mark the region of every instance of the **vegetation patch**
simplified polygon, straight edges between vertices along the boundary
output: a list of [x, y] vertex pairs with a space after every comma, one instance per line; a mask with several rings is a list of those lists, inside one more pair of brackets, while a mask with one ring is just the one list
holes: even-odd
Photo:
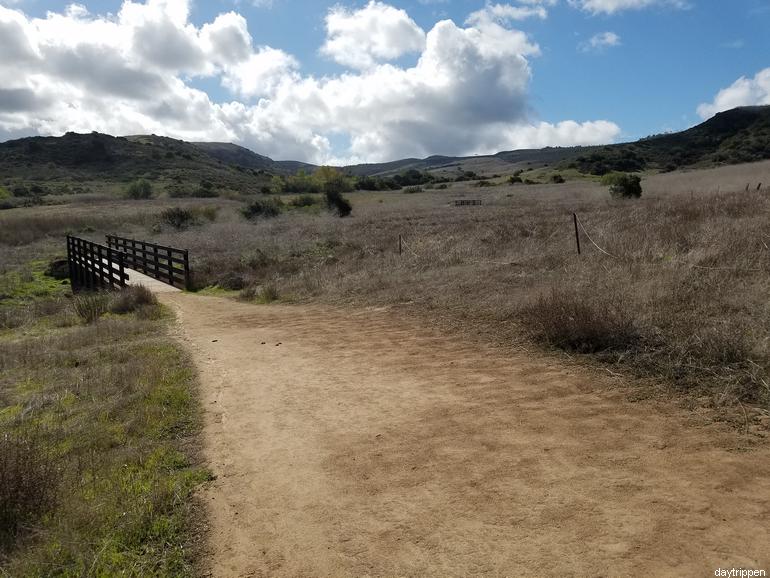
[[56, 305], [38, 308], [16, 302], [5, 310], [25, 310], [35, 324], [46, 324], [46, 332], [38, 336], [19, 330], [0, 342], [0, 574], [11, 576], [190, 576], [195, 556], [188, 548], [194, 521], [192, 491], [210, 475], [196, 464], [195, 453], [199, 416], [194, 370], [185, 353], [166, 335], [165, 321], [144, 318], [137, 313], [152, 300], [141, 289], [124, 293], [116, 310], [134, 312], [112, 315], [95, 324], [58, 327], [46, 321], [63, 313], [71, 306], [68, 299], [53, 300], [57, 293], [37, 297], [33, 304], [45, 299]]

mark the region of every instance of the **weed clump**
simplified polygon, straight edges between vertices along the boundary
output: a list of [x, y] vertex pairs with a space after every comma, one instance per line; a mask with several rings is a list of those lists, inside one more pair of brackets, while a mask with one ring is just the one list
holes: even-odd
[[86, 292], [75, 295], [72, 301], [72, 307], [76, 314], [87, 324], [92, 324], [98, 321], [101, 316], [109, 310], [110, 304], [110, 296], [106, 293], [100, 292], [88, 293]]
[[157, 299], [150, 289], [142, 285], [135, 285], [122, 288], [121, 291], [113, 295], [110, 301], [109, 311], [113, 313], [120, 314], [135, 312], [148, 307], [154, 307], [158, 305]]
[[256, 285], [251, 285], [246, 287], [240, 292], [239, 297], [241, 300], [248, 301], [256, 301], [260, 303], [270, 303], [280, 299], [280, 293], [278, 287], [273, 283], [269, 283], [260, 286]]
[[3, 432], [0, 436], [0, 551], [12, 542], [16, 535], [26, 529], [26, 526], [48, 511], [52, 510], [56, 503], [59, 474], [54, 454], [36, 429], [29, 427]]
[[600, 302], [577, 292], [554, 289], [549, 293], [540, 295], [537, 300], [521, 309], [521, 320], [534, 339], [564, 350], [585, 353], [628, 350], [636, 347], [640, 339], [640, 334], [628, 305], [620, 299], [611, 299]]

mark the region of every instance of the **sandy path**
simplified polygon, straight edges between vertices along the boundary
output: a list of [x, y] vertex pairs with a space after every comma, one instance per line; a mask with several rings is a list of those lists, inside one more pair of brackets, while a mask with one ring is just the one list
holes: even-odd
[[770, 568], [770, 450], [765, 446], [747, 450], [734, 430], [703, 424], [690, 414], [647, 401], [635, 403], [582, 375], [534, 360], [452, 340], [383, 311], [344, 312], [305, 306], [255, 306], [217, 298], [172, 293], [161, 296], [178, 310], [183, 332], [200, 365], [205, 416], [205, 454], [218, 478], [204, 493], [210, 518], [211, 573], [215, 576], [415, 576], [654, 575], [713, 576], [716, 567]]

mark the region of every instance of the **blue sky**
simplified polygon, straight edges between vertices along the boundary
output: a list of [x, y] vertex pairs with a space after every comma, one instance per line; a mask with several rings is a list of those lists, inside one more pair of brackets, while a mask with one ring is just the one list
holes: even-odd
[[[15, 80], [0, 92], [0, 140], [30, 134], [54, 134], [69, 129], [118, 133], [153, 132], [193, 140], [231, 140], [272, 157], [317, 161], [378, 161], [410, 155], [486, 153], [501, 149], [621, 141], [688, 127], [731, 105], [770, 103], [770, 0], [521, 0], [498, 4], [480, 1], [348, 2], [334, 3], [286, 0], [267, 2], [149, 0], [145, 2], [85, 1], [80, 8], [41, 0], [0, 1], [0, 73]], [[132, 77], [153, 87], [140, 96], [127, 85]], [[101, 63], [112, 63], [96, 79]]]

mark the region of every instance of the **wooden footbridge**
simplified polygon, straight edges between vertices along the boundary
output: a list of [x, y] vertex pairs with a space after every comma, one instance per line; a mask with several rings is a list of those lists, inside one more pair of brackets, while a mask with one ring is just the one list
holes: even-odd
[[192, 288], [188, 251], [144, 241], [110, 235], [106, 235], [106, 245], [67, 235], [67, 253], [70, 278], [73, 290], [104, 290], [115, 289], [129, 285], [144, 285], [156, 292], [178, 291]]

